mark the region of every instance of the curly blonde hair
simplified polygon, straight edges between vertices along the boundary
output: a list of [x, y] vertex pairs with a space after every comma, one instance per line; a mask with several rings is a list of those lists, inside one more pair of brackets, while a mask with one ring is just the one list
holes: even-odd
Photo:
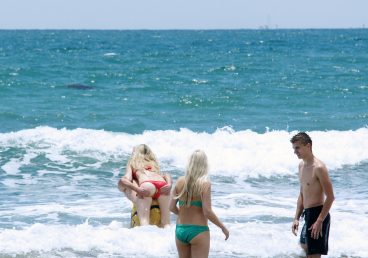
[[151, 149], [145, 144], [141, 144], [136, 146], [133, 148], [132, 156], [130, 158], [129, 163], [131, 167], [135, 170], [144, 170], [146, 165], [152, 165], [153, 167], [152, 171], [161, 174], [159, 164], [155, 155]]

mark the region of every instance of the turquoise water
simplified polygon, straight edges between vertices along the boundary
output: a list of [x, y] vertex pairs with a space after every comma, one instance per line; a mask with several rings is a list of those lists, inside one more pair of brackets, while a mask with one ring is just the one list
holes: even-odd
[[314, 153], [327, 164], [337, 198], [331, 210], [332, 220], [329, 257], [368, 257], [368, 249], [364, 240], [368, 237], [368, 176], [368, 33], [363, 30], [263, 30], [175, 31], [74, 31], [33, 30], [0, 31], [0, 257], [176, 257], [173, 227], [164, 230], [153, 227], [129, 229], [131, 203], [116, 189], [116, 182], [123, 173], [132, 148], [138, 143], [148, 143], [157, 154], [162, 168], [176, 178], [183, 174], [187, 159], [194, 149], [205, 149], [210, 161], [214, 210], [230, 229], [230, 239], [225, 243], [219, 229], [211, 224], [211, 257], [297, 257], [302, 254], [290, 229], [299, 189], [297, 175], [298, 160], [293, 154], [289, 140], [296, 131], [305, 130], [312, 136]]
[[[211, 132], [225, 126], [231, 126], [236, 130], [250, 129], [259, 132], [264, 132], [266, 128], [277, 130], [342, 130], [357, 129], [367, 125], [368, 38], [366, 30], [243, 30], [237, 31], [1, 31], [0, 65], [1, 131], [6, 132], [44, 125], [55, 127], [101, 129], [120, 132], [139, 133], [147, 129], [154, 130], [187, 128], [191, 130]], [[68, 84], [84, 84], [94, 88], [84, 90], [68, 88]]]

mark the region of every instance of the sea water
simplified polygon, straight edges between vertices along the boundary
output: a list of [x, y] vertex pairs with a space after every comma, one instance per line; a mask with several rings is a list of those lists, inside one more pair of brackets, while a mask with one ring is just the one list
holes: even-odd
[[328, 257], [368, 257], [368, 150], [368, 30], [253, 30], [187, 31], [90, 31], [16, 30], [0, 31], [0, 257], [177, 257], [174, 235], [175, 215], [171, 216], [172, 226], [164, 230], [153, 226], [129, 229], [131, 204], [116, 187], [118, 179], [124, 174], [126, 164], [133, 147], [141, 143], [147, 143], [156, 153], [163, 171], [171, 174], [174, 180], [183, 175], [189, 155], [196, 149], [203, 149], [209, 157], [213, 209], [230, 231], [230, 238], [226, 242], [220, 229], [210, 223], [211, 237], [210, 257], [298, 257], [303, 255], [291, 230], [299, 188], [297, 169], [299, 160], [293, 153], [289, 140], [297, 131], [307, 131], [312, 137], [314, 154], [326, 163], [334, 188], [336, 199], [331, 209], [330, 251]]

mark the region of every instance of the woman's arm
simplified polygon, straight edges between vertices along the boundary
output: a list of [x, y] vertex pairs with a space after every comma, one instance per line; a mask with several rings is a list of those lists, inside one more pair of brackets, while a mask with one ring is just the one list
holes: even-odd
[[215, 213], [213, 212], [211, 204], [211, 185], [208, 181], [204, 187], [204, 189], [202, 195], [202, 209], [205, 217], [221, 229], [225, 236], [225, 240], [227, 240], [229, 236], [229, 231], [219, 219]]
[[165, 195], [169, 195], [172, 187], [172, 179], [171, 175], [167, 174], [164, 174], [163, 177], [167, 183], [168, 184], [163, 187], [162, 187], [160, 191], [161, 191], [161, 194]]
[[166, 173], [165, 172], [164, 176], [163, 176], [168, 185], [170, 185], [171, 187], [172, 183], [172, 178], [170, 174]]
[[177, 215], [178, 215], [179, 211], [178, 207], [177, 206], [178, 199], [175, 199], [175, 198], [177, 195], [177, 190], [175, 185], [173, 192], [172, 190], [172, 192], [170, 196], [170, 201], [169, 208], [171, 212]]
[[132, 190], [137, 192], [138, 189], [137, 185], [133, 184], [133, 178], [132, 169], [130, 165], [130, 163], [128, 163], [126, 167], [126, 171], [125, 175], [120, 178], [118, 182], [118, 188], [121, 192], [125, 192], [126, 188], [128, 188]]

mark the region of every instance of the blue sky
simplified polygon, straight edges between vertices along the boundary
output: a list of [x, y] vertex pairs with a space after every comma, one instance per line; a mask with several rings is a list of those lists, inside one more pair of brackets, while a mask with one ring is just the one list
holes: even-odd
[[274, 28], [368, 28], [368, 0], [132, 0], [128, 1], [124, 0], [0, 0], [0, 29], [233, 29], [246, 28], [255, 29], [266, 26]]

